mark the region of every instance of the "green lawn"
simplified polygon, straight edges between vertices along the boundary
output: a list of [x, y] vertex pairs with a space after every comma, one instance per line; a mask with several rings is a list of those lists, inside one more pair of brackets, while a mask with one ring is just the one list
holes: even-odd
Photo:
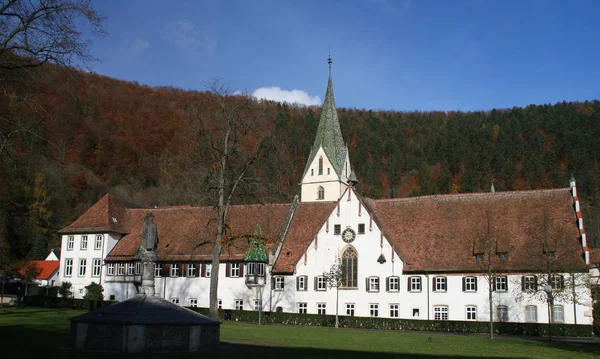
[[[498, 338], [491, 340], [484, 336], [475, 336], [427, 333], [388, 332], [370, 330], [338, 329], [319, 327], [301, 327], [277, 325], [265, 325], [225, 322], [221, 328], [221, 336], [222, 344], [220, 350], [213, 358], [337, 358], [388, 358], [395, 357], [418, 358], [472, 358], [476, 357], [517, 358], [600, 358], [600, 345], [592, 343], [566, 342], [550, 342], [538, 339]], [[83, 312], [65, 310], [0, 308], [0, 336], [6, 358], [74, 357], [82, 357], [60, 349], [66, 346], [68, 340], [69, 318]], [[204, 358], [206, 354], [189, 355], [190, 358]], [[173, 356], [164, 354], [160, 357], [169, 358]], [[110, 355], [106, 358], [116, 359], [114, 355]]]

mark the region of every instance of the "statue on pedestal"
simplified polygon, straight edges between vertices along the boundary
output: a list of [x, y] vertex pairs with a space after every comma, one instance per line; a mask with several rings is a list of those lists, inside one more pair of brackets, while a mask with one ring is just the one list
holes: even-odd
[[155, 250], [157, 246], [158, 240], [157, 226], [153, 221], [153, 216], [151, 212], [148, 212], [144, 220], [143, 227], [141, 244], [138, 252], [142, 261], [142, 284], [140, 294], [150, 296], [155, 296], [155, 282], [154, 284], [155, 268], [156, 262], [158, 258]]

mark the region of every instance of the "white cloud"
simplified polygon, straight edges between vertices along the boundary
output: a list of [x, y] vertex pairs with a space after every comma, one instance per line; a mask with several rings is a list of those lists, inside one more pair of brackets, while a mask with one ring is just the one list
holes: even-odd
[[152, 46], [149, 41], [142, 38], [137, 38], [132, 41], [126, 40], [122, 40], [120, 48], [120, 53], [126, 56], [130, 57], [144, 52]]
[[208, 53], [212, 53], [216, 45], [216, 37], [215, 30], [208, 27], [198, 28], [189, 20], [180, 20], [166, 24], [161, 33], [161, 38], [171, 43], [184, 51], [198, 51], [203, 50]]
[[275, 87], [264, 87], [256, 89], [252, 94], [255, 97], [259, 99], [263, 99], [281, 102], [295, 103], [308, 106], [319, 105], [321, 104], [321, 99], [317, 96], [311, 96], [306, 92], [302, 90], [283, 90], [279, 87], [273, 86]]

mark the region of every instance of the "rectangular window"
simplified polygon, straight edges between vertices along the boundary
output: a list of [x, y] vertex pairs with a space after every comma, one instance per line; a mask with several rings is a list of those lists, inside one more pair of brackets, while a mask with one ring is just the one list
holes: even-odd
[[212, 263], [208, 263], [207, 265], [206, 263], [205, 272], [205, 277], [211, 277], [212, 267]]
[[170, 266], [170, 276], [173, 277], [178, 277], [179, 275], [179, 265], [174, 263], [173, 262]]
[[374, 277], [367, 277], [367, 291], [370, 292], [379, 292], [379, 277], [372, 276]]
[[172, 297], [171, 300], [171, 302], [175, 304], [179, 304], [179, 298], [175, 297]]
[[448, 320], [448, 307], [446, 306], [434, 306], [434, 320]]
[[564, 309], [562, 305], [553, 305], [552, 308], [552, 321], [557, 323], [561, 323], [564, 322]]
[[107, 266], [107, 275], [113, 276], [115, 273], [115, 263], [108, 263]]
[[243, 310], [243, 300], [239, 299], [236, 299], [235, 302], [235, 310]]
[[156, 263], [155, 264], [154, 273], [155, 277], [161, 277], [161, 273], [162, 269], [160, 264]]
[[70, 258], [66, 258], [65, 261], [65, 269], [64, 276], [66, 277], [70, 277], [72, 276], [73, 264], [73, 259]]
[[127, 270], [127, 275], [131, 276], [135, 274], [134, 273], [135, 268], [134, 263], [128, 263], [126, 264]]
[[188, 263], [187, 266], [187, 277], [195, 277], [196, 275], [196, 264], [194, 263]]
[[341, 225], [337, 224], [335, 225], [334, 226], [334, 235], [341, 235]]
[[96, 250], [101, 250], [102, 248], [103, 235], [96, 235], [95, 239], [95, 243], [94, 248]]
[[434, 281], [433, 290], [438, 292], [443, 291], [447, 291], [447, 278], [445, 277], [433, 277]]
[[326, 315], [326, 303], [318, 303], [317, 306], [317, 314], [322, 315]]
[[501, 306], [497, 306], [497, 318], [499, 322], [508, 322], [508, 308], [507, 306], [499, 305]]
[[346, 303], [346, 315], [349, 316], [354, 316], [355, 314], [355, 303]]
[[527, 276], [523, 276], [522, 279], [522, 290], [525, 291], [537, 291], [537, 277], [533, 275], [529, 275]]
[[420, 316], [420, 309], [418, 308], [413, 308], [412, 311], [412, 317], [415, 318], [419, 318]]
[[297, 291], [307, 291], [307, 276], [300, 276], [296, 278], [297, 286]]
[[230, 277], [240, 277], [240, 263], [231, 263], [230, 268]]
[[477, 310], [476, 306], [467, 306], [466, 309], [466, 320], [470, 320], [473, 321], [477, 320]]
[[67, 245], [67, 250], [73, 250], [74, 246], [74, 236], [68, 236]]
[[125, 263], [117, 263], [117, 275], [122, 276], [125, 274]]
[[284, 289], [284, 283], [285, 285], [284, 277], [278, 276], [279, 277], [274, 277], [274, 290], [277, 291], [283, 291]]
[[409, 277], [409, 291], [414, 292], [420, 292], [421, 290], [421, 277], [415, 277]]
[[399, 284], [400, 278], [397, 276], [390, 276], [392, 277], [387, 277], [387, 279], [386, 288], [388, 292], [397, 292], [400, 290], [400, 286]]
[[135, 262], [135, 275], [141, 275], [141, 262]]
[[365, 234], [365, 224], [363, 223], [359, 223], [358, 226], [358, 234]]
[[390, 304], [389, 307], [390, 314], [390, 318], [399, 318], [399, 304]]
[[494, 277], [494, 291], [506, 291], [508, 290], [508, 286], [507, 277], [505, 276], [501, 276], [497, 277]]
[[298, 303], [298, 313], [301, 314], [307, 314], [307, 303], [303, 302], [299, 302], [301, 303]]
[[477, 278], [475, 277], [464, 277], [463, 280], [463, 291], [466, 292], [476, 292], [477, 290]]
[[254, 310], [257, 311], [262, 310], [262, 300], [255, 300], [254, 303]]
[[79, 276], [81, 277], [85, 276], [86, 272], [87, 260], [85, 259], [80, 259], [79, 262]]
[[189, 301], [189, 307], [197, 307], [197, 299], [195, 298], [190, 298]]
[[326, 278], [323, 276], [318, 276], [316, 277], [315, 278], [315, 290], [318, 291], [324, 291], [327, 289], [327, 285]]
[[537, 306], [535, 305], [529, 305], [525, 307], [525, 312], [526, 322], [537, 322]]
[[564, 277], [561, 275], [555, 274], [550, 277], [550, 284], [552, 288], [552, 289], [561, 290], [564, 288]]
[[101, 259], [97, 258], [94, 258], [92, 264], [93, 264], [92, 269], [92, 276], [95, 277], [99, 277], [101, 272], [101, 263], [102, 263]]
[[86, 250], [88, 245], [88, 240], [87, 236], [81, 236], [81, 240], [80, 245], [81, 250]]
[[251, 262], [253, 263], [249, 263], [245, 266], [247, 267], [247, 271], [246, 275], [251, 276], [264, 276], [265, 274], [265, 263], [259, 263]]
[[370, 312], [369, 312], [371, 317], [378, 317], [379, 311], [379, 305], [376, 303], [371, 303], [370, 305], [369, 303], [369, 308]]

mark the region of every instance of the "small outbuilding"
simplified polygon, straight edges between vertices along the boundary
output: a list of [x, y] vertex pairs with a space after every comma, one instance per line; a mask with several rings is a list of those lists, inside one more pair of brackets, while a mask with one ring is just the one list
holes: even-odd
[[158, 297], [139, 295], [128, 300], [71, 318], [71, 326], [72, 346], [76, 349], [110, 352], [127, 352], [131, 353], [150, 352], [193, 352], [214, 349], [219, 345], [220, 337], [220, 323], [194, 311], [184, 308]]

